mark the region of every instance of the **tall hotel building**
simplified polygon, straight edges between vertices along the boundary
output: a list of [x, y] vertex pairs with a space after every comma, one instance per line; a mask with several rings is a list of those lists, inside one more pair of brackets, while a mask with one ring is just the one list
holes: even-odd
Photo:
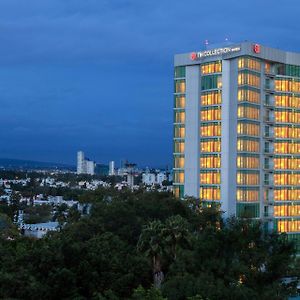
[[261, 218], [268, 229], [288, 233], [289, 238], [295, 240], [299, 251], [300, 247], [300, 54], [287, 52], [247, 42], [239, 44], [197, 52], [175, 55], [174, 106], [174, 189], [176, 197], [193, 196], [209, 204], [215, 202], [219, 203], [226, 216]]

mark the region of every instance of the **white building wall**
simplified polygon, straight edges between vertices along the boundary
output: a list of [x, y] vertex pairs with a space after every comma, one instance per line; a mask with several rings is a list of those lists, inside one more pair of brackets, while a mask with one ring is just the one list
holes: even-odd
[[185, 140], [185, 168], [184, 166], [185, 174], [184, 191], [185, 195], [193, 196], [199, 199], [199, 152], [200, 148], [199, 127], [199, 108], [200, 86], [200, 70], [199, 66], [186, 66], [186, 104], [185, 113], [186, 111], [185, 120], [186, 131]]

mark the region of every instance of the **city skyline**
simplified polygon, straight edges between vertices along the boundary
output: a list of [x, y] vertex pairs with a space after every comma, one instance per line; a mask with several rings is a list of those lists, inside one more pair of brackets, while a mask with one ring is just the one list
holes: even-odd
[[[297, 16], [297, 10], [289, 10], [296, 1], [287, 1], [285, 6], [269, 1], [246, 1], [242, 3], [217, 1], [203, 5], [197, 1], [191, 1], [189, 5], [167, 1], [148, 4], [135, 1], [122, 1], [118, 3], [78, 0], [71, 4], [56, 0], [39, 2], [30, 0], [23, 4], [15, 0], [3, 0], [0, 4], [0, 37], [3, 42], [0, 51], [0, 84], [2, 109], [0, 157], [76, 164], [75, 152], [80, 148], [98, 162], [118, 161], [124, 157], [141, 165], [164, 165], [172, 163], [173, 83], [173, 54], [204, 49], [204, 40], [214, 43], [222, 42], [227, 38], [233, 42], [240, 42], [246, 39], [272, 47], [300, 53], [299, 37], [294, 22]], [[285, 15], [290, 15], [283, 28], [278, 20]], [[266, 13], [271, 5], [273, 14]], [[222, 22], [224, 14], [229, 21]], [[215, 11], [216, 4], [219, 8]]]

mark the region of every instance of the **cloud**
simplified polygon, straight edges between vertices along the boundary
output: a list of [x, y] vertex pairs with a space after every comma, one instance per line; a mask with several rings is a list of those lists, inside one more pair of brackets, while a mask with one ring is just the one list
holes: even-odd
[[172, 62], [174, 54], [202, 49], [205, 38], [212, 42], [222, 42], [227, 36], [233, 41], [253, 40], [263, 44], [296, 51], [300, 50], [297, 22], [299, 5], [296, 0], [278, 1], [244, 1], [226, 0], [205, 1], [199, 0], [179, 1], [163, 0], [159, 1], [117, 0], [0, 0], [0, 71], [1, 131], [0, 138], [7, 143], [0, 150], [0, 156], [10, 152], [19, 157], [25, 153], [33, 159], [37, 156], [46, 160], [48, 156], [59, 161], [68, 161], [77, 147], [85, 147], [100, 158], [107, 160], [127, 155], [136, 161], [148, 164], [163, 164], [172, 160], [172, 107], [173, 69]]

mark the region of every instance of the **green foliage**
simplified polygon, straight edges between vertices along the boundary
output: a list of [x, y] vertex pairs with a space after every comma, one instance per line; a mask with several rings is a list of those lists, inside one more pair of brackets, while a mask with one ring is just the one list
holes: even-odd
[[136, 289], [135, 289], [133, 294], [132, 297], [133, 300], [165, 300], [168, 298], [164, 298], [160, 290], [153, 287], [152, 287], [149, 289], [145, 289], [141, 286], [140, 286]]
[[[293, 260], [293, 248], [284, 235], [265, 235], [258, 222], [232, 219], [224, 221], [218, 207], [207, 207], [191, 198], [180, 202], [167, 193], [146, 193], [142, 191], [131, 192], [127, 190], [118, 192], [100, 189], [82, 196], [94, 203], [90, 216], [80, 217], [75, 210], [70, 209], [66, 225], [61, 232], [54, 232], [39, 240], [12, 235], [9, 231], [15, 229], [8, 217], [0, 215], [0, 299], [99, 299], [103, 300], [130, 299], [171, 299], [211, 300], [218, 299], [284, 299], [286, 295], [293, 292], [293, 288], [282, 285], [280, 279], [284, 276], [298, 272], [299, 266]], [[159, 269], [164, 275], [160, 290], [153, 288], [153, 274]], [[57, 212], [63, 217], [65, 208], [60, 207]]]

